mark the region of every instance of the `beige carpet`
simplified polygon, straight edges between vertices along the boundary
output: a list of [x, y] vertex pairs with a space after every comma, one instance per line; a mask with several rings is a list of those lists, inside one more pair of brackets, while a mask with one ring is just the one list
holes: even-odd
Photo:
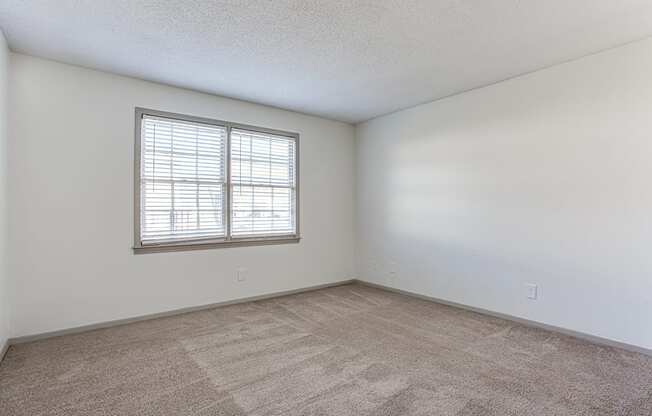
[[319, 415], [652, 415], [652, 357], [595, 345], [565, 336], [360, 285], [349, 285], [275, 299], [226, 307], [67, 336], [11, 347], [0, 369], [0, 415]]

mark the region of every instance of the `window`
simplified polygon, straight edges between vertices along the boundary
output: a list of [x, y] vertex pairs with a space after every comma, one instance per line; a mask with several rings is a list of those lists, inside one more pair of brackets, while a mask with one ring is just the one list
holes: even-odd
[[135, 252], [142, 252], [290, 242], [298, 242], [298, 134], [138, 108], [136, 112], [136, 169]]

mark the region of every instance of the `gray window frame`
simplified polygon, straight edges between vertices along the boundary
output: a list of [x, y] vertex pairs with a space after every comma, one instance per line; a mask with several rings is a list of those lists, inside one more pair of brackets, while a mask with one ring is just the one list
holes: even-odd
[[[300, 161], [299, 134], [297, 133], [213, 119], [151, 109], [135, 107], [135, 140], [134, 163], [134, 241], [133, 250], [135, 254], [234, 247], [295, 243], [300, 242]], [[142, 119], [146, 115], [218, 126], [226, 128], [227, 132], [226, 155], [226, 210], [225, 214], [226, 224], [225, 237], [221, 239], [208, 239], [142, 244], [140, 232], [141, 210], [141, 141]], [[287, 137], [294, 140], [295, 144], [295, 233], [291, 235], [235, 238], [230, 234], [231, 218], [231, 131], [235, 128]]]

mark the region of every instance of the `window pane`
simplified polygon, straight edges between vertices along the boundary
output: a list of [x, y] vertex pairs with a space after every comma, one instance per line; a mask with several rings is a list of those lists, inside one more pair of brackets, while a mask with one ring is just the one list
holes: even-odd
[[183, 121], [145, 115], [142, 121], [141, 144], [141, 240], [143, 244], [159, 242], [203, 238], [223, 238], [225, 234], [224, 218], [225, 158], [226, 131], [224, 127]]
[[295, 141], [291, 138], [238, 129], [233, 129], [231, 135], [231, 188], [232, 204], [231, 221], [232, 237], [252, 236], [289, 235], [296, 233], [295, 220]]
[[[297, 234], [296, 213], [296, 139], [280, 135], [191, 121], [163, 116], [143, 115], [141, 124], [140, 161], [140, 240], [143, 245], [194, 240], [278, 236], [290, 236]], [[230, 180], [226, 177], [227, 167], [226, 148], [230, 140]], [[230, 207], [225, 204], [230, 199]]]

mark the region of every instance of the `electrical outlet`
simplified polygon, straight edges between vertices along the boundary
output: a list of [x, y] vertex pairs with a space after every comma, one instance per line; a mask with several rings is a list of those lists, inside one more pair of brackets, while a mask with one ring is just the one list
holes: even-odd
[[241, 267], [237, 269], [236, 278], [237, 281], [239, 282], [243, 282], [247, 280], [248, 274], [248, 269]]
[[394, 261], [390, 261], [388, 264], [388, 272], [387, 270], [389, 281], [392, 285], [396, 280], [398, 276], [397, 265], [398, 264]]
[[374, 258], [369, 258], [368, 263], [368, 272], [370, 276], [368, 277], [373, 278], [377, 275], [378, 271], [378, 266]]
[[526, 284], [527, 296], [527, 298], [533, 300], [537, 300], [538, 296], [538, 286], [535, 284]]

